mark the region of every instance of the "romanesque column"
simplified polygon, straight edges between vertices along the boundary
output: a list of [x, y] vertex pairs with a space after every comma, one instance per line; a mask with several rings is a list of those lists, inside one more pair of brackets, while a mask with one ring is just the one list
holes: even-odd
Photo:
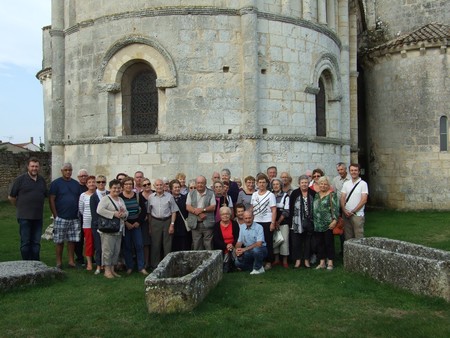
[[[65, 80], [65, 52], [64, 29], [64, 1], [52, 0], [52, 27], [50, 31], [52, 48], [52, 102], [50, 115], [51, 126], [51, 130], [49, 134], [50, 142], [60, 142], [64, 140], [65, 111], [64, 106]], [[61, 165], [65, 162], [64, 155], [64, 146], [60, 144], [52, 146], [49, 150], [52, 151], [52, 178], [58, 177]]]
[[[259, 124], [258, 113], [258, 84], [260, 73], [258, 62], [257, 12], [256, 0], [250, 0], [248, 1], [242, 1], [244, 6], [242, 6], [241, 13], [242, 47], [242, 80], [243, 102], [241, 122], [241, 133], [253, 135], [261, 135]], [[258, 172], [259, 168], [259, 157], [256, 153], [257, 144], [253, 141], [248, 140], [246, 143], [252, 143], [255, 149], [254, 153], [257, 158], [251, 158], [244, 160], [243, 173]]]
[[51, 141], [62, 141], [64, 138], [64, 113], [65, 115], [64, 106], [65, 78], [64, 74], [65, 72], [64, 23], [64, 1], [52, 1], [52, 27], [50, 31], [52, 48], [52, 100], [53, 102], [51, 112], [52, 130], [49, 136]]
[[[350, 129], [341, 130], [341, 132], [345, 138], [350, 137], [351, 143], [351, 159], [354, 160], [354, 156], [355, 154], [357, 159], [358, 150], [357, 135], [357, 123], [354, 121], [350, 111], [349, 96], [350, 91], [349, 76], [349, 65], [350, 61], [349, 56], [349, 9], [348, 0], [338, 0], [338, 11], [339, 15], [338, 30], [338, 34], [342, 44], [341, 49], [341, 54], [340, 67], [342, 83], [342, 95], [341, 108], [342, 114], [341, 121], [350, 121]], [[350, 136], [347, 132], [350, 131]], [[356, 135], [355, 132], [355, 126], [356, 128]]]
[[327, 20], [328, 26], [331, 30], [336, 31], [336, 0], [327, 0], [326, 11], [327, 9]]
[[323, 24], [327, 24], [327, 10], [326, 1], [328, 0], [317, 0], [318, 14], [318, 23]]
[[311, 4], [312, 3], [310, 2], [314, 0], [303, 0], [302, 3], [302, 18], [306, 20], [311, 20], [312, 16]]
[[[354, 14], [354, 9], [350, 9], [349, 18], [349, 27], [350, 25], [349, 34], [349, 69], [350, 93], [349, 97], [350, 101], [349, 103], [350, 107], [351, 139], [352, 148], [358, 148], [358, 105], [357, 90], [358, 86], [357, 57], [357, 52], [358, 48], [357, 43], [357, 17], [355, 13]], [[358, 152], [354, 153], [352, 150], [351, 155], [352, 162], [358, 162]]]

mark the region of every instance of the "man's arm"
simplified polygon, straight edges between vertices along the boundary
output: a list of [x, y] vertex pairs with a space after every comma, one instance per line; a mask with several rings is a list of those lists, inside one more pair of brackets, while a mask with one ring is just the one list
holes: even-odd
[[357, 206], [351, 211], [352, 214], [356, 214], [367, 202], [368, 198], [368, 194], [366, 193], [362, 193], [361, 195], [361, 199]]
[[261, 247], [263, 242], [262, 241], [258, 241], [242, 249], [245, 251], [247, 251], [257, 247]]
[[55, 202], [56, 196], [54, 195], [49, 195], [49, 201], [50, 209], [52, 213], [54, 219], [56, 219], [57, 215]]
[[16, 206], [16, 197], [13, 197], [9, 195], [8, 198], [8, 199], [13, 206]]
[[262, 241], [258, 241], [246, 247], [242, 248], [242, 242], [237, 242], [235, 247], [236, 249], [236, 254], [238, 257], [242, 255], [245, 251], [251, 250], [254, 248], [263, 246], [262, 245]]
[[341, 200], [340, 198], [341, 209], [344, 215], [348, 218], [349, 218], [355, 214], [353, 212], [348, 210], [345, 208], [346, 202], [346, 193], [341, 193]]

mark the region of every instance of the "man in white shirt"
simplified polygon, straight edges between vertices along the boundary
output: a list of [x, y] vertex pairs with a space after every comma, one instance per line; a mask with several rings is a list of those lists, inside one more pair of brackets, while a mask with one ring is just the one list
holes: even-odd
[[365, 220], [364, 213], [365, 205], [368, 199], [368, 188], [367, 183], [360, 178], [360, 164], [350, 164], [349, 169], [351, 180], [344, 183], [341, 193], [340, 201], [344, 222], [344, 231], [346, 240], [353, 238], [358, 239], [364, 237], [364, 226]]

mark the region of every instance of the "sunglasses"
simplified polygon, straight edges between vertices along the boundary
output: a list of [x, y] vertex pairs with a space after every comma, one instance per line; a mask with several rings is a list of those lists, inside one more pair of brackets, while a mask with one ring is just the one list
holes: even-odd
[[321, 175], [313, 175], [314, 178], [319, 177], [320, 179]]
[[106, 184], [106, 181], [96, 181], [97, 184]]
[[145, 187], [150, 186], [152, 185], [149, 183], [148, 184], [144, 184], [141, 186]]
[[196, 187], [189, 187], [190, 190], [196, 189]]

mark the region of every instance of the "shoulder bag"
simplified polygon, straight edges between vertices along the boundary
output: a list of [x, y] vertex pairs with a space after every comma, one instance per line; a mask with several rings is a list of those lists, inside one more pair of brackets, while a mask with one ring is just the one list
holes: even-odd
[[[332, 230], [333, 231], [333, 235], [342, 235], [344, 232], [344, 222], [342, 217], [340, 215], [337, 220], [337, 222], [335, 226]], [[332, 202], [332, 194], [334, 193], [330, 193], [331, 196], [329, 197], [330, 199], [330, 209], [333, 216], [334, 214], [334, 210]]]
[[[120, 224], [121, 220], [115, 216], [114, 215], [112, 219], [107, 218], [99, 214], [98, 217], [98, 230], [105, 233], [112, 233], [119, 232], [120, 230]], [[111, 198], [108, 196], [111, 202], [114, 206], [117, 211], [119, 211], [117, 207]]]
[[184, 217], [181, 211], [178, 211], [178, 212], [182, 219], [184, 223], [186, 229], [189, 233], [191, 230], [191, 229], [188, 222]]
[[273, 232], [273, 248], [277, 248], [278, 247], [282, 245], [280, 244], [283, 244], [285, 240], [280, 230], [277, 230]]

